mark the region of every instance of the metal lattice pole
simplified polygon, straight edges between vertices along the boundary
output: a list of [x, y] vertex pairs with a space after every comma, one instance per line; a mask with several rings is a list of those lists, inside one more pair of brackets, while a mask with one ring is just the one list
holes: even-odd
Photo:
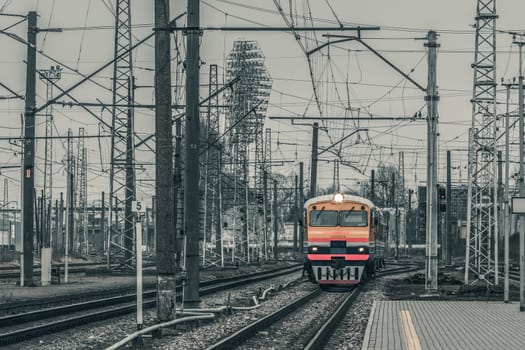
[[270, 204], [270, 200], [271, 196], [268, 190], [268, 179], [270, 179], [272, 174], [271, 163], [272, 159], [271, 154], [271, 139], [272, 133], [270, 128], [266, 128], [265, 133], [265, 138], [264, 163], [265, 167], [263, 175], [263, 182], [264, 204], [264, 243], [263, 245], [265, 250], [264, 253], [264, 257], [267, 258], [268, 249], [269, 245], [268, 240], [269, 236], [271, 219]]
[[[44, 177], [43, 182], [44, 202], [49, 208], [52, 204], [52, 178], [53, 168], [52, 169], [53, 158], [53, 105], [51, 104], [46, 107], [45, 112], [46, 119], [45, 126], [44, 157]], [[61, 79], [62, 68], [58, 66], [51, 66], [50, 69], [44, 69], [39, 71], [40, 79], [46, 82], [46, 101], [50, 101], [53, 96], [53, 87], [55, 82]], [[51, 221], [50, 216], [48, 216], [43, 226], [43, 233], [45, 237], [44, 243], [50, 247], [53, 240], [51, 229]]]
[[[212, 231], [215, 230], [215, 243], [220, 242], [217, 238], [220, 233], [216, 225], [217, 215], [215, 214], [218, 210], [218, 180], [220, 162], [218, 162], [219, 152], [218, 146], [216, 142], [219, 135], [219, 95], [215, 93], [218, 91], [218, 65], [212, 64], [209, 71], [209, 96], [213, 96], [208, 100], [207, 129], [207, 143], [205, 169], [205, 214], [204, 218], [205, 222], [203, 226], [205, 230], [204, 235], [205, 242], [211, 242], [212, 235]], [[205, 264], [206, 254], [206, 248], [203, 244], [203, 264]], [[215, 251], [217, 254], [217, 246]]]
[[76, 166], [77, 174], [76, 179], [77, 183], [76, 187], [76, 191], [78, 191], [78, 200], [76, 204], [77, 214], [77, 227], [76, 225], [77, 232], [76, 236], [78, 240], [75, 244], [75, 248], [81, 253], [88, 255], [87, 217], [87, 150], [85, 146], [85, 128], [79, 128], [79, 137], [77, 149], [77, 168]]
[[474, 272], [473, 283], [482, 280], [490, 284], [495, 272], [491, 238], [498, 232], [497, 207], [497, 183], [496, 179], [497, 159], [497, 132], [496, 97], [496, 0], [477, 0], [475, 52], [474, 61], [472, 66], [474, 70], [472, 108], [472, 124], [469, 157], [469, 176], [466, 255], [465, 272], [465, 284], [470, 284], [469, 273]]
[[[134, 256], [133, 217], [131, 210], [131, 201], [135, 199], [134, 149], [133, 134], [133, 78], [131, 44], [131, 27], [130, 0], [117, 0], [116, 13], [115, 38], [114, 54], [116, 59], [114, 64], [113, 79], [112, 143], [111, 154], [109, 223], [108, 246], [107, 256], [109, 269], [111, 260], [118, 260], [119, 267], [133, 269], [132, 261]], [[123, 212], [116, 216], [117, 211]]]

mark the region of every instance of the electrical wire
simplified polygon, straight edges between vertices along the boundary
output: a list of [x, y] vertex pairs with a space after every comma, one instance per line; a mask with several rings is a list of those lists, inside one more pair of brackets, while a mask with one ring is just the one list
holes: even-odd
[[[79, 48], [77, 60], [75, 70], [78, 71], [79, 69], [80, 60], [85, 37], [86, 30], [83, 30], [81, 36], [80, 42], [79, 44]], [[88, 3], [84, 20], [84, 27], [86, 27], [88, 21], [91, 4], [91, 0], [88, 0]]]

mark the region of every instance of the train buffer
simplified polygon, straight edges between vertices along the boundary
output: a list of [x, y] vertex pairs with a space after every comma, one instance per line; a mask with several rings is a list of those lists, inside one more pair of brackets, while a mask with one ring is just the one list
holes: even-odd
[[473, 301], [406, 300], [399, 301], [375, 301], [371, 311], [363, 342], [362, 350], [394, 350], [473, 349], [525, 349], [525, 337], [521, 334], [525, 327], [525, 312], [519, 312], [519, 302], [507, 303], [499, 302]]

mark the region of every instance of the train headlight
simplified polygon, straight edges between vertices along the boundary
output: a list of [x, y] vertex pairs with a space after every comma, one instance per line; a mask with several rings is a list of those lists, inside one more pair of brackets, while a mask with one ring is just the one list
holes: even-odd
[[339, 193], [335, 193], [337, 194], [334, 194], [333, 200], [338, 203], [344, 202], [343, 201], [344, 197], [343, 194]]
[[311, 252], [312, 252], [314, 253], [318, 251], [318, 247], [314, 247], [316, 246], [312, 247], [311, 248]]
[[361, 253], [365, 252], [366, 248], [364, 247], [359, 247], [358, 250], [359, 253]]

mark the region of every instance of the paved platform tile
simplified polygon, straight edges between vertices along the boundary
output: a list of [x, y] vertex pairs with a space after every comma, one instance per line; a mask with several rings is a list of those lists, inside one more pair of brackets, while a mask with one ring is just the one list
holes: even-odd
[[474, 349], [478, 350], [489, 349], [525, 350], [525, 337], [522, 333], [525, 329], [525, 313], [520, 313], [518, 303], [505, 304], [501, 302], [427, 301], [378, 301], [374, 305], [369, 321], [362, 349], [367, 350], [431, 350], [446, 349], [463, 350]]

